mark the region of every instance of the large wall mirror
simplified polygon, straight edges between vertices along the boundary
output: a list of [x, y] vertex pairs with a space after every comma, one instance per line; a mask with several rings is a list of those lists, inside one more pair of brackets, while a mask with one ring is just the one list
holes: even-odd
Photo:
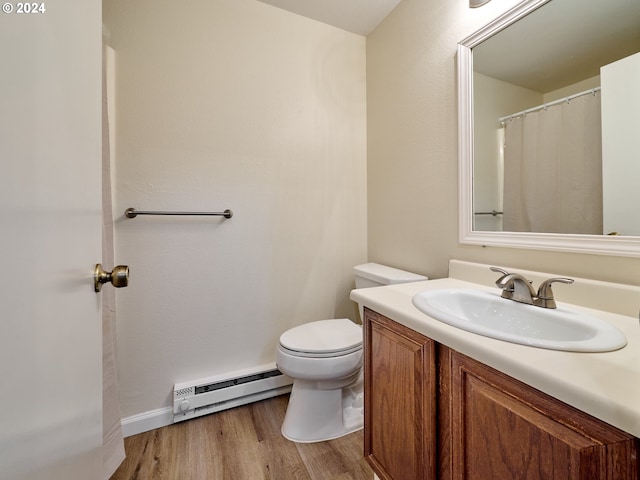
[[460, 195], [460, 241], [464, 243], [633, 256], [640, 256], [640, 76], [640, 0], [585, 1], [581, 0], [525, 0], [514, 8], [458, 44]]

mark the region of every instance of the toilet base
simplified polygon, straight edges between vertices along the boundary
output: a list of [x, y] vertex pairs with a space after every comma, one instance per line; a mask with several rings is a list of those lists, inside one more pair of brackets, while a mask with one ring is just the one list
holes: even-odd
[[317, 382], [295, 379], [281, 431], [284, 437], [294, 442], [301, 443], [311, 443], [335, 439], [363, 428], [364, 418], [364, 388], [362, 371], [356, 381], [343, 388], [326, 390], [318, 389]]

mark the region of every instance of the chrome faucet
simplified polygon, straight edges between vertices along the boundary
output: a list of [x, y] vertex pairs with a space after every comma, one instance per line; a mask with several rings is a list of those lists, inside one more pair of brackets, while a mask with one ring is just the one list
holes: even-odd
[[502, 289], [502, 298], [510, 299], [522, 303], [533, 305], [537, 294], [530, 281], [520, 274], [516, 273], [510, 273], [502, 269], [495, 267], [491, 267], [491, 270], [502, 274], [502, 276], [495, 282], [498, 287]]
[[552, 283], [557, 282], [571, 284], [575, 280], [568, 278], [560, 277], [548, 279], [541, 284], [537, 292], [534, 288], [531, 281], [526, 278], [522, 275], [517, 273], [510, 273], [498, 267], [489, 267], [492, 271], [503, 274], [495, 283], [498, 287], [502, 289], [502, 298], [510, 299], [517, 302], [528, 304], [544, 308], [549, 308], [553, 309], [557, 307], [551, 287]]

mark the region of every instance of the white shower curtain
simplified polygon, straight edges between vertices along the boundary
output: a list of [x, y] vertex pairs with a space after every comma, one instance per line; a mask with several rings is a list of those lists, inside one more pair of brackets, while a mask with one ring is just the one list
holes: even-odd
[[602, 168], [600, 106], [600, 95], [587, 94], [556, 105], [507, 120], [505, 124], [504, 183], [503, 225], [505, 231], [555, 233], [602, 234]]
[[[125, 456], [124, 445], [121, 426], [121, 416], [119, 404], [116, 361], [115, 352], [115, 288], [102, 288], [103, 337], [103, 479], [108, 480], [119, 466]], [[111, 190], [111, 153], [110, 148], [107, 85], [107, 57], [113, 58], [113, 50], [106, 46], [103, 51], [103, 87], [102, 118], [102, 197], [103, 217], [102, 262], [105, 267], [109, 269], [114, 266], [113, 220]]]

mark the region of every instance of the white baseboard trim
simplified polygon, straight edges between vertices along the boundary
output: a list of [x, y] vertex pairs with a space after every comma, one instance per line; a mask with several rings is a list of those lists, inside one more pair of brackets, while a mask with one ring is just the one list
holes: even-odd
[[173, 407], [166, 407], [150, 411], [124, 418], [121, 420], [123, 436], [127, 437], [172, 424], [173, 422]]

